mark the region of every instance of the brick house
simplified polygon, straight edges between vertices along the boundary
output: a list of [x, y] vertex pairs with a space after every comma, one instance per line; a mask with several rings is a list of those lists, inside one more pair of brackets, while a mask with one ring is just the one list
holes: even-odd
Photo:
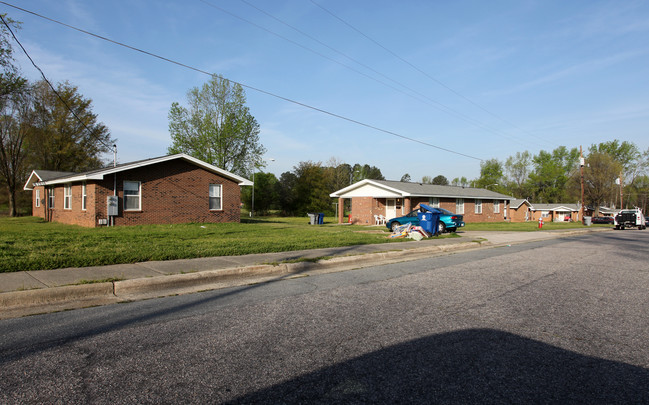
[[[338, 206], [343, 208], [345, 199], [351, 199], [351, 222], [359, 224], [375, 224], [375, 215], [381, 215], [388, 219], [404, 215], [416, 208], [418, 204], [424, 203], [434, 207], [439, 207], [464, 216], [464, 222], [493, 222], [504, 221], [507, 217], [508, 202], [514, 198], [490, 190], [457, 186], [447, 186], [406, 182], [365, 179], [333, 193], [329, 196], [339, 199]], [[339, 223], [347, 222], [341, 209], [337, 215]]]
[[[544, 222], [549, 222], [580, 221], [580, 204], [564, 204], [560, 203], [552, 204], [531, 203], [525, 199], [515, 199], [510, 202], [510, 218], [512, 222], [538, 221], [542, 217]], [[584, 215], [589, 215], [588, 210]]]
[[558, 203], [554, 204], [533, 204], [531, 209], [532, 213], [532, 220], [537, 221], [542, 217], [544, 222], [559, 222], [572, 221], [576, 222], [580, 221], [580, 208], [579, 204], [563, 204]]
[[534, 220], [532, 204], [526, 199], [514, 199], [510, 201], [509, 212], [509, 220], [512, 222], [525, 222]]
[[174, 154], [81, 173], [70, 173], [34, 170], [23, 188], [32, 192], [32, 214], [47, 220], [90, 227], [113, 224], [117, 226], [126, 225], [185, 223], [192, 222], [207, 223], [240, 222], [240, 186], [253, 186], [251, 181], [185, 154]]

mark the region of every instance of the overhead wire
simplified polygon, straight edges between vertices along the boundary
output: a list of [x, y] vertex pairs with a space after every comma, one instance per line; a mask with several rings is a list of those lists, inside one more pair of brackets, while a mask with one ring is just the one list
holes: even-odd
[[318, 7], [342, 23], [399, 60], [434, 82], [486, 113], [515, 128], [546, 143], [550, 144], [550, 142], [526, 130], [521, 128], [497, 114], [487, 109], [478, 103], [467, 97], [434, 77], [425, 71], [399, 55], [351, 24], [320, 4], [313, 0], [310, 0], [312, 4]]
[[386, 75], [380, 72], [368, 65], [329, 45], [287, 22], [273, 15], [251, 3], [246, 0], [239, 0], [243, 3], [297, 32], [302, 35], [366, 69], [394, 83], [415, 94], [420, 97], [416, 97], [410, 94], [356, 70], [329, 57], [311, 49], [259, 25], [212, 4], [205, 0], [198, 0], [225, 13], [261, 29], [300, 47], [341, 65], [353, 71], [418, 100], [448, 114], [452, 115], [461, 120], [471, 124], [479, 128], [503, 137], [523, 145], [519, 140], [506, 134], [466, 115], [406, 85], [401, 82]]
[[[66, 108], [76, 119], [88, 132], [90, 134], [94, 133], [81, 119], [74, 110], [60, 94], [57, 90], [48, 79], [40, 67], [33, 60], [28, 52], [22, 44], [18, 39], [8, 23], [5, 20], [0, 13], [0, 19], [5, 26], [11, 34], [14, 40], [19, 46], [32, 64], [40, 73], [43, 79], [51, 89], [58, 99], [63, 103]], [[111, 146], [107, 144], [102, 139], [98, 138], [97, 139], [100, 143], [109, 150], [113, 152], [115, 148], [116, 149], [115, 145]]]
[[508, 135], [503, 132], [493, 128], [454, 109], [382, 73], [362, 62], [336, 49], [294, 26], [278, 18], [249, 2], [245, 0], [240, 1], [317, 43], [372, 72], [409, 91], [407, 92], [380, 80], [319, 52], [245, 18], [231, 12], [206, 0], [198, 0], [201, 2], [230, 16], [255, 27], [301, 48], [316, 55], [328, 60], [387, 87], [413, 98], [438, 110], [453, 116], [476, 127], [523, 145], [526, 145], [516, 138]]
[[[480, 161], [483, 161], [483, 159], [426, 142], [369, 124], [301, 102], [265, 90], [226, 78], [229, 82], [234, 83], [248, 89], [315, 111], [361, 126], [380, 132], [417, 143], [443, 151]], [[96, 38], [143, 54], [169, 63], [212, 77], [216, 76], [214, 74], [193, 66], [129, 45], [91, 32], [43, 15], [11, 4], [1, 0], [0, 3], [13, 8], [40, 18]]]

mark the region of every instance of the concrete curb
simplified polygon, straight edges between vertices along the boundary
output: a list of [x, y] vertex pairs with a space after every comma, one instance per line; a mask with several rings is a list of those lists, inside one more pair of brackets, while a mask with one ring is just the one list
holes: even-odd
[[[114, 302], [120, 302], [216, 289], [220, 288], [265, 282], [303, 275], [344, 271], [383, 264], [390, 264], [416, 260], [440, 254], [458, 251], [510, 245], [518, 242], [494, 244], [488, 241], [472, 241], [457, 243], [375, 252], [356, 255], [335, 257], [316, 261], [303, 261], [295, 263], [267, 264], [262, 265], [244, 266], [182, 274], [167, 275], [92, 284], [74, 285], [0, 293], [0, 319], [69, 308], [78, 308]], [[556, 238], [587, 233], [592, 230], [577, 230], [556, 234]], [[518, 243], [525, 243], [537, 240], [533, 239]], [[549, 238], [538, 238], [542, 240]]]
[[12, 309], [20, 307], [42, 306], [42, 305], [63, 303], [73, 301], [80, 301], [97, 297], [113, 296], [113, 283], [109, 282], [67, 286], [30, 290], [0, 293], [0, 307], [4, 309]]
[[275, 280], [279, 277], [290, 276], [307, 275], [311, 272], [316, 273], [336, 272], [376, 265], [415, 260], [441, 253], [480, 247], [486, 243], [467, 242], [458, 244], [433, 246], [411, 249], [377, 252], [358, 255], [338, 257], [316, 261], [248, 266], [181, 274], [142, 278], [92, 284], [76, 285], [0, 293], [0, 318], [4, 318], [1, 312], [23, 309], [29, 312], [30, 307], [39, 310], [48, 305], [59, 306], [77, 302], [79, 307], [93, 305], [93, 302], [119, 302], [177, 294], [182, 294], [239, 285], [251, 284]]

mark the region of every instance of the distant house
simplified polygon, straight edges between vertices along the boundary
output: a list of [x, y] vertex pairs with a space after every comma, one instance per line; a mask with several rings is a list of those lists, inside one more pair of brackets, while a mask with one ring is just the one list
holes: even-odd
[[510, 201], [510, 218], [511, 222], [538, 221], [540, 217], [545, 221], [557, 222], [574, 221], [580, 221], [580, 204], [565, 204], [559, 203], [551, 204], [531, 203], [525, 199], [515, 199]]
[[[362, 224], [373, 224], [375, 220], [375, 215], [381, 215], [388, 219], [404, 215], [416, 208], [418, 204], [424, 203], [434, 207], [440, 207], [457, 214], [463, 214], [465, 222], [494, 222], [506, 220], [508, 203], [513, 197], [498, 193], [490, 190], [457, 186], [447, 186], [407, 182], [365, 179], [333, 193], [329, 196], [339, 200], [338, 207], [344, 207], [345, 200], [351, 200], [351, 222]], [[338, 215], [339, 223], [348, 222], [340, 208]]]
[[509, 217], [508, 219], [512, 222], [524, 222], [533, 220], [533, 211], [532, 204], [526, 199], [514, 199], [510, 201], [509, 212]]
[[53, 221], [90, 227], [96, 227], [110, 224], [117, 225], [165, 224], [195, 222], [204, 223], [240, 222], [240, 186], [251, 186], [253, 182], [185, 154], [176, 154], [123, 164], [82, 173], [71, 173], [34, 170], [23, 189], [32, 191], [32, 203], [33, 215]]
[[532, 220], [538, 221], [539, 218], [543, 218], [544, 221], [560, 222], [571, 221], [580, 221], [579, 212], [580, 214], [580, 206], [577, 204], [538, 204], [534, 203], [532, 207], [533, 216]]

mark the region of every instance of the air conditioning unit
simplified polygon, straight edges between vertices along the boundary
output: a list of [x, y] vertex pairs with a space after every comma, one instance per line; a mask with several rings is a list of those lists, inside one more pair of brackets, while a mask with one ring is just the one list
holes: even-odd
[[100, 219], [98, 219], [98, 225], [108, 225], [108, 219], [102, 218]]

